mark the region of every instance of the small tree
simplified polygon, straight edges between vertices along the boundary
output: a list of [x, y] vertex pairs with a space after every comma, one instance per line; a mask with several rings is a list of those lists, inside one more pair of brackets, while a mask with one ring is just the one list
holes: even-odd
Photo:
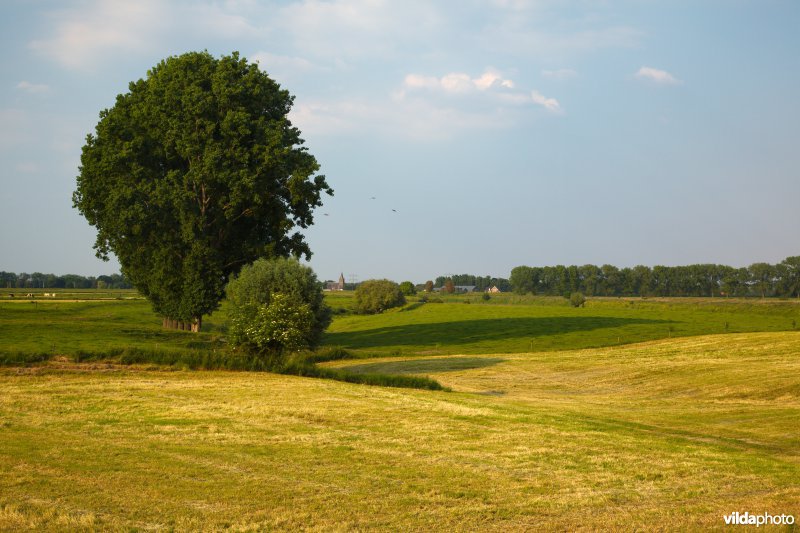
[[412, 296], [416, 294], [416, 290], [414, 284], [409, 281], [403, 281], [399, 286], [401, 292], [406, 296]]
[[572, 292], [569, 298], [570, 304], [574, 307], [583, 307], [585, 303], [586, 299], [582, 293], [578, 292]]
[[428, 293], [432, 292], [434, 287], [434, 285], [433, 281], [429, 280], [425, 282], [424, 291]]
[[368, 280], [360, 284], [355, 291], [355, 308], [357, 312], [365, 314], [375, 314], [391, 308], [404, 305], [406, 301], [404, 296], [397, 284], [387, 279], [382, 279], [378, 280]]
[[445, 282], [443, 290], [447, 293], [452, 295], [455, 291], [455, 286], [452, 280], [448, 278]]
[[258, 354], [276, 354], [316, 346], [331, 320], [331, 310], [323, 301], [322, 287], [311, 269], [302, 265], [295, 259], [278, 258], [269, 260], [261, 259], [243, 268], [240, 274], [229, 283], [226, 290], [230, 306], [230, 319], [229, 342], [233, 345]]

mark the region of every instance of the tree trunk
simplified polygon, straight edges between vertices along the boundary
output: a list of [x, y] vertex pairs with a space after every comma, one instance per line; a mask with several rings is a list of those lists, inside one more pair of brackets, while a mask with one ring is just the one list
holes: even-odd
[[167, 317], [162, 317], [162, 327], [165, 329], [174, 329], [184, 331], [190, 331], [196, 333], [201, 330], [202, 322], [202, 317], [195, 317], [190, 321], [179, 320]]

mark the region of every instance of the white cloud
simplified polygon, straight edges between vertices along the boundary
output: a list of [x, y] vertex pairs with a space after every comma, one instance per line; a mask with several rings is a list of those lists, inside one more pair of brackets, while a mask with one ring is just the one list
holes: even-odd
[[531, 98], [534, 103], [543, 107], [547, 110], [551, 112], [559, 114], [563, 112], [561, 107], [558, 101], [554, 98], [548, 98], [543, 95], [534, 89], [531, 93]]
[[49, 35], [28, 42], [31, 49], [69, 69], [90, 70], [118, 59], [122, 55], [151, 53], [168, 54], [163, 50], [172, 48], [167, 43], [179, 42], [187, 37], [240, 39], [258, 35], [258, 29], [250, 25], [246, 16], [229, 11], [245, 8], [235, 3], [220, 5], [216, 3], [198, 4], [181, 4], [149, 0], [90, 0], [77, 6], [49, 12], [47, 16], [52, 22]]
[[481, 90], [486, 90], [498, 84], [502, 87], [510, 89], [514, 89], [514, 82], [509, 79], [503, 79], [496, 73], [491, 71], [487, 71], [479, 78], [472, 80], [476, 87]]
[[30, 48], [53, 59], [66, 68], [88, 69], [93, 68], [99, 60], [111, 57], [120, 52], [135, 52], [148, 49], [154, 45], [154, 35], [159, 26], [159, 21], [164, 21], [165, 15], [160, 2], [149, 0], [130, 2], [124, 0], [93, 1], [79, 8], [69, 9], [51, 13], [52, 18], [56, 21], [53, 33], [49, 38], [40, 39], [30, 42]]
[[492, 70], [488, 70], [480, 76], [474, 79], [465, 73], [450, 73], [439, 78], [414, 74], [407, 75], [404, 80], [404, 86], [409, 89], [428, 89], [439, 90], [449, 93], [467, 93], [475, 91], [486, 91], [493, 88], [514, 89], [514, 81], [504, 78]]
[[541, 73], [544, 78], [553, 80], [562, 81], [575, 78], [578, 75], [576, 71], [572, 69], [560, 69], [556, 70], [542, 70]]
[[440, 87], [440, 80], [435, 77], [430, 77], [414, 74], [408, 74], [404, 80], [404, 85], [409, 88], [416, 89], [436, 89]]
[[650, 67], [642, 66], [634, 75], [636, 78], [649, 81], [654, 83], [668, 85], [677, 85], [682, 84], [682, 81], [674, 77], [673, 75], [666, 71]]
[[17, 84], [17, 88], [28, 93], [35, 94], [44, 94], [50, 92], [50, 87], [45, 84], [39, 84], [31, 83], [27, 81], [22, 81]]
[[468, 75], [463, 73], [450, 73], [441, 78], [440, 83], [441, 88], [447, 92], [458, 93], [462, 93], [467, 92], [476, 87], [476, 86]]

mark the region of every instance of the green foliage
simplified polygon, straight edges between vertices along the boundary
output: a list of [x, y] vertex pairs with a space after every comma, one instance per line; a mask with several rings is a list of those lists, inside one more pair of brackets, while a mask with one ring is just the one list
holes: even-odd
[[218, 309], [226, 281], [245, 264], [261, 257], [310, 255], [309, 247], [295, 227], [305, 228], [313, 223], [312, 209], [321, 205], [321, 193], [333, 193], [322, 175], [314, 176], [320, 166], [301, 144], [300, 132], [287, 118], [294, 98], [255, 65], [239, 58], [238, 53], [216, 59], [206, 52], [169, 57], [150, 70], [146, 78], [130, 83], [129, 92], [118, 96], [113, 108], [101, 111], [95, 134], [87, 136], [73, 200], [76, 207], [98, 231], [95, 247], [98, 256], [106, 260], [111, 252], [119, 259], [123, 272], [162, 316], [187, 322]]
[[269, 260], [260, 259], [242, 269], [239, 275], [228, 284], [227, 295], [230, 305], [229, 342], [234, 346], [240, 346], [249, 351], [264, 354], [279, 354], [285, 351], [295, 351], [317, 345], [325, 328], [331, 323], [331, 310], [324, 302], [322, 287], [312, 269], [302, 265], [296, 259], [277, 258]]
[[404, 305], [406, 300], [398, 285], [396, 283], [386, 279], [370, 280], [365, 281], [359, 285], [355, 292], [355, 309], [358, 313], [365, 314], [373, 314], [380, 313], [388, 309]]
[[775, 265], [764, 263], [755, 263], [746, 268], [734, 268], [726, 265], [708, 264], [698, 264], [682, 266], [669, 266], [657, 265], [653, 267], [638, 265], [632, 268], [618, 268], [607, 264], [600, 267], [589, 264], [581, 266], [567, 266], [561, 265], [541, 267], [518, 266], [511, 270], [510, 284], [516, 294], [567, 295], [573, 292], [581, 292], [589, 296], [634, 296], [679, 297], [758, 296], [762, 298], [774, 296], [800, 296], [800, 257], [794, 255]]
[[281, 353], [285, 351], [295, 351], [308, 347], [314, 317], [309, 305], [298, 303], [285, 294], [275, 293], [267, 304], [250, 305], [237, 312], [232, 313], [229, 341], [233, 346], [243, 346], [257, 353]]
[[409, 281], [405, 281], [399, 284], [399, 288], [403, 295], [408, 296], [412, 296], [416, 294], [416, 290], [413, 283]]
[[570, 304], [574, 307], [583, 307], [585, 303], [586, 299], [582, 293], [578, 292], [572, 292], [569, 298]]
[[482, 300], [485, 301], [489, 301], [491, 298], [490, 294], [488, 292], [484, 292], [481, 297]]

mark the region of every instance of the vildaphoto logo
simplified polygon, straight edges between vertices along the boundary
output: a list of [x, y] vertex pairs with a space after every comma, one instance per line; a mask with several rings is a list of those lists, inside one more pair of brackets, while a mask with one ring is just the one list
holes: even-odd
[[758, 527], [762, 525], [793, 525], [795, 522], [794, 516], [785, 514], [777, 515], [772, 515], [768, 513], [754, 514], [747, 512], [741, 513], [736, 512], [723, 516], [726, 525], [754, 525]]

